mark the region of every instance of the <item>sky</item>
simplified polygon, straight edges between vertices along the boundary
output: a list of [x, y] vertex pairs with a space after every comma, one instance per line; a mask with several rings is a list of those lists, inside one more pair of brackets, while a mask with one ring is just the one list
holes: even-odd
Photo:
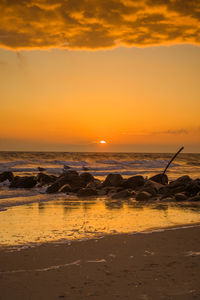
[[[106, 151], [151, 152], [175, 152], [181, 145], [185, 146], [185, 152], [200, 152], [200, 122], [199, 118], [200, 104], [200, 4], [199, 0], [67, 0], [1, 0], [0, 7], [0, 150], [57, 151]], [[107, 144], [99, 144], [100, 140], [105, 140]]]

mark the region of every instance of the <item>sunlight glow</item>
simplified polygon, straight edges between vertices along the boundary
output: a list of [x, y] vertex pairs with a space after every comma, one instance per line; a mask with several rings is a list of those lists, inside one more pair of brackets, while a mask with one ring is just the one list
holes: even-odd
[[106, 141], [102, 140], [101, 139], [100, 144], [106, 144]]

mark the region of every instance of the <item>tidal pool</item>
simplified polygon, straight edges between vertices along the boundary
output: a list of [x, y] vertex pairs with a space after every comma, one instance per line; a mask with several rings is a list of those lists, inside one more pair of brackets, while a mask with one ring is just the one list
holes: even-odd
[[193, 204], [189, 203], [179, 204], [155, 203], [148, 204], [131, 201], [113, 201], [105, 199], [91, 199], [87, 200], [73, 199], [66, 199], [62, 199], [48, 202], [34, 203], [18, 206], [14, 206], [0, 212], [0, 246], [17, 246], [32, 245], [47, 242], [65, 242], [73, 240], [78, 240], [103, 236], [107, 234], [128, 233], [140, 232], [157, 228], [164, 228], [172, 226], [189, 225], [196, 223], [200, 223], [200, 204]]

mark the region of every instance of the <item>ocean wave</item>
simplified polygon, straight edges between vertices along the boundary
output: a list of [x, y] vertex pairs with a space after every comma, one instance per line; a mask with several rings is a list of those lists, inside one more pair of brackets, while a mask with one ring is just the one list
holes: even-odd
[[[26, 205], [28, 204], [45, 202], [52, 201], [61, 200], [59, 199], [63, 200], [63, 194], [55, 195], [44, 194], [36, 193], [23, 193], [25, 194], [18, 196], [20, 195], [13, 194], [10, 198], [7, 194], [7, 198], [5, 194], [4, 198], [0, 198], [0, 211], [2, 211], [6, 208], [16, 206]], [[71, 197], [66, 195], [64, 197], [66, 198]]]
[[[137, 160], [129, 161], [105, 160], [99, 160], [95, 162], [99, 164], [104, 164], [109, 165], [107, 164], [114, 165], [119, 165], [132, 166], [136, 167], [140, 166], [151, 167], [156, 168], [165, 167], [169, 161], [167, 160]], [[170, 165], [172, 166], [170, 167], [175, 166], [179, 166], [179, 164], [175, 163], [174, 163]]]
[[[150, 172], [154, 170], [164, 169], [168, 162], [168, 160], [146, 160], [99, 160], [92, 162], [87, 162], [84, 160], [77, 161], [61, 160], [53, 160], [49, 161], [41, 160], [26, 160], [16, 161], [4, 163], [0, 163], [0, 172], [7, 171], [11, 171], [17, 173], [23, 173], [23, 175], [31, 174], [35, 174], [39, 172], [38, 167], [43, 167], [45, 172], [51, 174], [60, 175], [64, 170], [65, 166], [69, 167], [72, 170], [76, 170], [77, 172], [81, 172], [86, 171], [90, 172], [94, 175], [101, 176], [105, 176], [112, 172], [121, 174], [122, 175], [129, 175], [142, 174], [146, 172]], [[179, 166], [179, 164], [175, 163], [171, 165], [171, 168]]]

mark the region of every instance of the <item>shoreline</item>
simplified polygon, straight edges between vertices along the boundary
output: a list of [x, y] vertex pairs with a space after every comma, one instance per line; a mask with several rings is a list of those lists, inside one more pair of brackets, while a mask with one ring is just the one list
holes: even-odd
[[153, 232], [149, 234], [122, 234], [109, 236], [99, 239], [79, 242], [75, 241], [70, 244], [44, 244], [37, 247], [24, 249], [20, 251], [8, 252], [0, 249], [0, 262], [1, 270], [0, 274], [1, 290], [0, 299], [32, 300], [49, 299], [104, 299], [197, 299], [200, 295], [200, 262], [199, 258], [200, 252], [200, 230], [199, 226], [183, 228]]
[[[68, 240], [69, 239], [63, 239], [54, 240], [46, 242], [40, 242], [36, 243], [32, 242], [24, 244], [12, 245], [1, 245], [0, 243], [0, 253], [1, 251], [10, 252], [18, 252], [27, 249], [31, 249], [40, 247], [45, 246], [54, 246], [56, 247], [60, 245], [66, 245], [66, 246], [70, 245], [74, 243], [83, 243], [87, 241], [94, 241], [106, 238], [111, 238], [117, 236], [127, 236], [142, 235], [146, 235], [155, 233], [160, 232], [172, 231], [185, 229], [196, 228], [200, 227], [200, 222], [197, 222], [193, 223], [177, 225], [173, 225], [165, 227], [153, 227], [146, 230], [120, 233], [122, 232], [117, 233], [107, 234], [94, 236], [92, 237]], [[0, 273], [1, 275], [1, 270]]]

